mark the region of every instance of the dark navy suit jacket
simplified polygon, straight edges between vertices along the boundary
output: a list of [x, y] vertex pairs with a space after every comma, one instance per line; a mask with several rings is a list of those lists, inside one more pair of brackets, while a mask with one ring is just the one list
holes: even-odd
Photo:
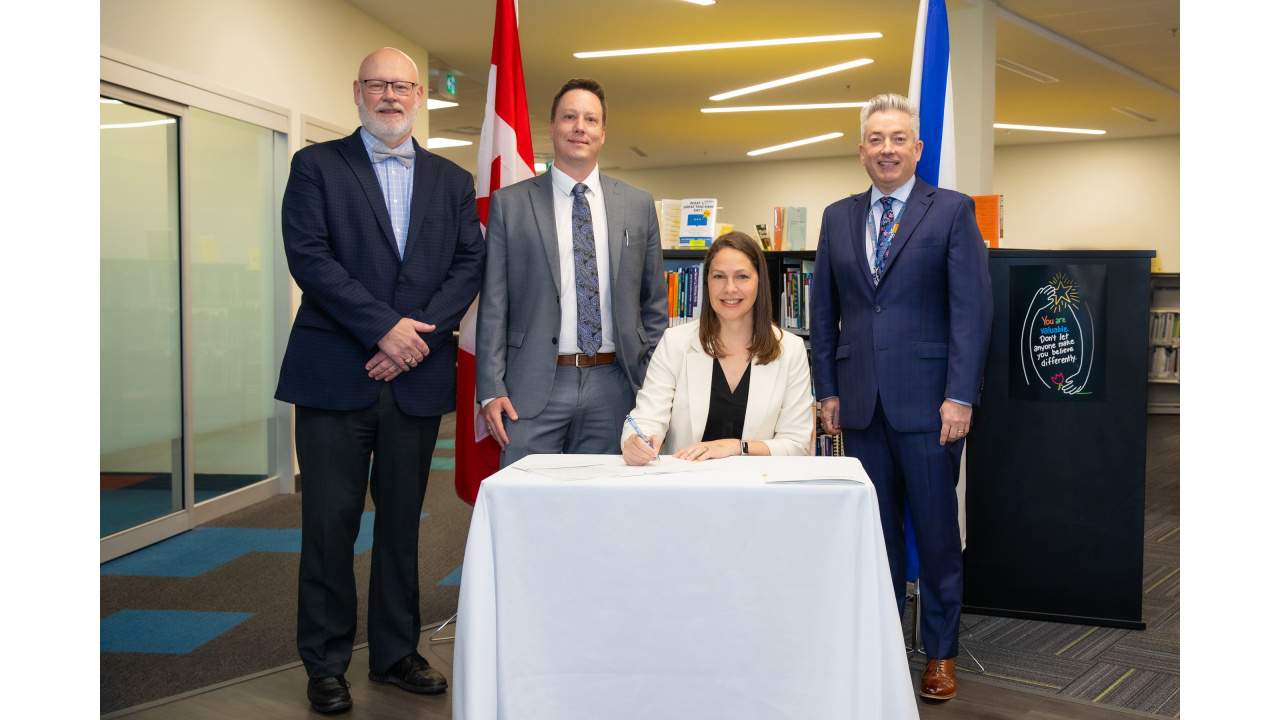
[[383, 382], [370, 379], [363, 365], [377, 352], [376, 344], [403, 316], [436, 325], [435, 332], [421, 335], [431, 350], [419, 366], [391, 381], [397, 405], [406, 414], [417, 416], [443, 415], [456, 409], [456, 343], [452, 334], [478, 292], [481, 283], [485, 248], [477, 214], [473, 177], [457, 165], [424, 150], [416, 141], [411, 214], [403, 261], [399, 256], [389, 213], [370, 160], [358, 132], [345, 138], [304, 148], [294, 155], [282, 207], [284, 245], [290, 272], [303, 293], [282, 364], [276, 398], [296, 405], [331, 410], [365, 409], [376, 401]]
[[866, 220], [869, 210], [871, 191], [828, 205], [823, 216], [811, 292], [811, 344], [816, 398], [839, 397], [842, 428], [864, 430], [870, 423], [878, 396], [891, 427], [900, 432], [941, 431], [940, 407], [946, 398], [978, 405], [992, 322], [992, 295], [986, 251], [976, 223], [972, 198], [930, 185], [917, 178], [900, 218], [899, 228], [887, 254], [886, 268], [878, 287], [873, 283], [865, 246]]

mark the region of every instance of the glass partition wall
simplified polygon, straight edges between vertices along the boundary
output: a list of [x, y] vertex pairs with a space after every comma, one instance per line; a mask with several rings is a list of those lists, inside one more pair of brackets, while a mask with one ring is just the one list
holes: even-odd
[[199, 520], [194, 510], [240, 491], [277, 490], [268, 481], [280, 475], [280, 425], [287, 425], [288, 411], [273, 399], [278, 362], [277, 327], [286, 274], [279, 257], [278, 212], [283, 177], [288, 170], [285, 134], [242, 120], [114, 88], [104, 83], [101, 100], [101, 276], [100, 529], [105, 560], [190, 528]]

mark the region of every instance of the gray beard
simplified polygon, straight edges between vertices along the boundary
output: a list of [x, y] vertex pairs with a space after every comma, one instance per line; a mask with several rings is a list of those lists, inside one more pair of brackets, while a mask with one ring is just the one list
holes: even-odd
[[392, 143], [411, 132], [418, 110], [411, 104], [397, 103], [402, 111], [400, 120], [390, 125], [374, 110], [369, 110], [362, 94], [357, 99], [358, 113], [361, 123], [365, 130], [391, 148]]

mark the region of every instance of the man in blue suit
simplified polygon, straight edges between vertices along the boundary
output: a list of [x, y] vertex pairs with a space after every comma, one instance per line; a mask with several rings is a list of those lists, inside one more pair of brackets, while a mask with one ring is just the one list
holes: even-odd
[[456, 345], [452, 332], [479, 291], [484, 253], [471, 174], [422, 148], [410, 136], [424, 93], [414, 61], [398, 50], [384, 47], [364, 59], [352, 89], [363, 127], [347, 138], [303, 148], [294, 156], [282, 208], [284, 244], [290, 270], [303, 293], [283, 361], [276, 398], [295, 405], [297, 455], [301, 477], [303, 521], [298, 603], [298, 649], [309, 676], [308, 699], [318, 712], [337, 712], [352, 707], [345, 677], [356, 632], [357, 594], [353, 569], [353, 549], [369, 489], [376, 512], [368, 608], [369, 678], [420, 693], [443, 693], [447, 681], [416, 652], [420, 634], [418, 556], [420, 514], [441, 416], [455, 409]]
[[843, 432], [845, 455], [859, 458], [876, 488], [890, 568], [900, 613], [905, 599], [904, 504], [910, 506], [920, 558], [920, 581], [924, 607], [922, 633], [928, 659], [919, 694], [945, 700], [956, 694], [955, 670], [962, 591], [962, 561], [955, 491], [963, 442], [979, 397], [992, 323], [992, 298], [986, 250], [976, 223], [972, 198], [928, 185], [913, 174], [923, 148], [917, 107], [901, 95], [887, 94], [874, 97], [861, 112], [862, 136], [858, 155], [873, 183], [869, 191], [829, 205], [823, 215], [813, 283], [811, 340], [814, 380], [824, 426], [831, 433]]

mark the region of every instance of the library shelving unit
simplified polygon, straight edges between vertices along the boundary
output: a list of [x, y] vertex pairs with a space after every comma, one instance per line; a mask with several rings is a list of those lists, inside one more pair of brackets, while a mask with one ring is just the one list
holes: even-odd
[[[790, 270], [803, 271], [805, 262], [812, 263], [816, 257], [816, 252], [812, 250], [790, 250], [786, 251], [764, 251], [772, 296], [772, 308], [775, 321], [782, 325], [782, 313], [781, 296], [784, 274]], [[703, 261], [707, 252], [703, 249], [663, 249], [663, 257], [666, 270], [671, 271], [679, 267], [691, 265]], [[806, 346], [808, 329], [787, 328], [788, 331], [806, 338]]]
[[1180, 277], [1178, 273], [1151, 273], [1150, 328], [1148, 382], [1148, 414], [1180, 414], [1180, 299], [1179, 295]]

